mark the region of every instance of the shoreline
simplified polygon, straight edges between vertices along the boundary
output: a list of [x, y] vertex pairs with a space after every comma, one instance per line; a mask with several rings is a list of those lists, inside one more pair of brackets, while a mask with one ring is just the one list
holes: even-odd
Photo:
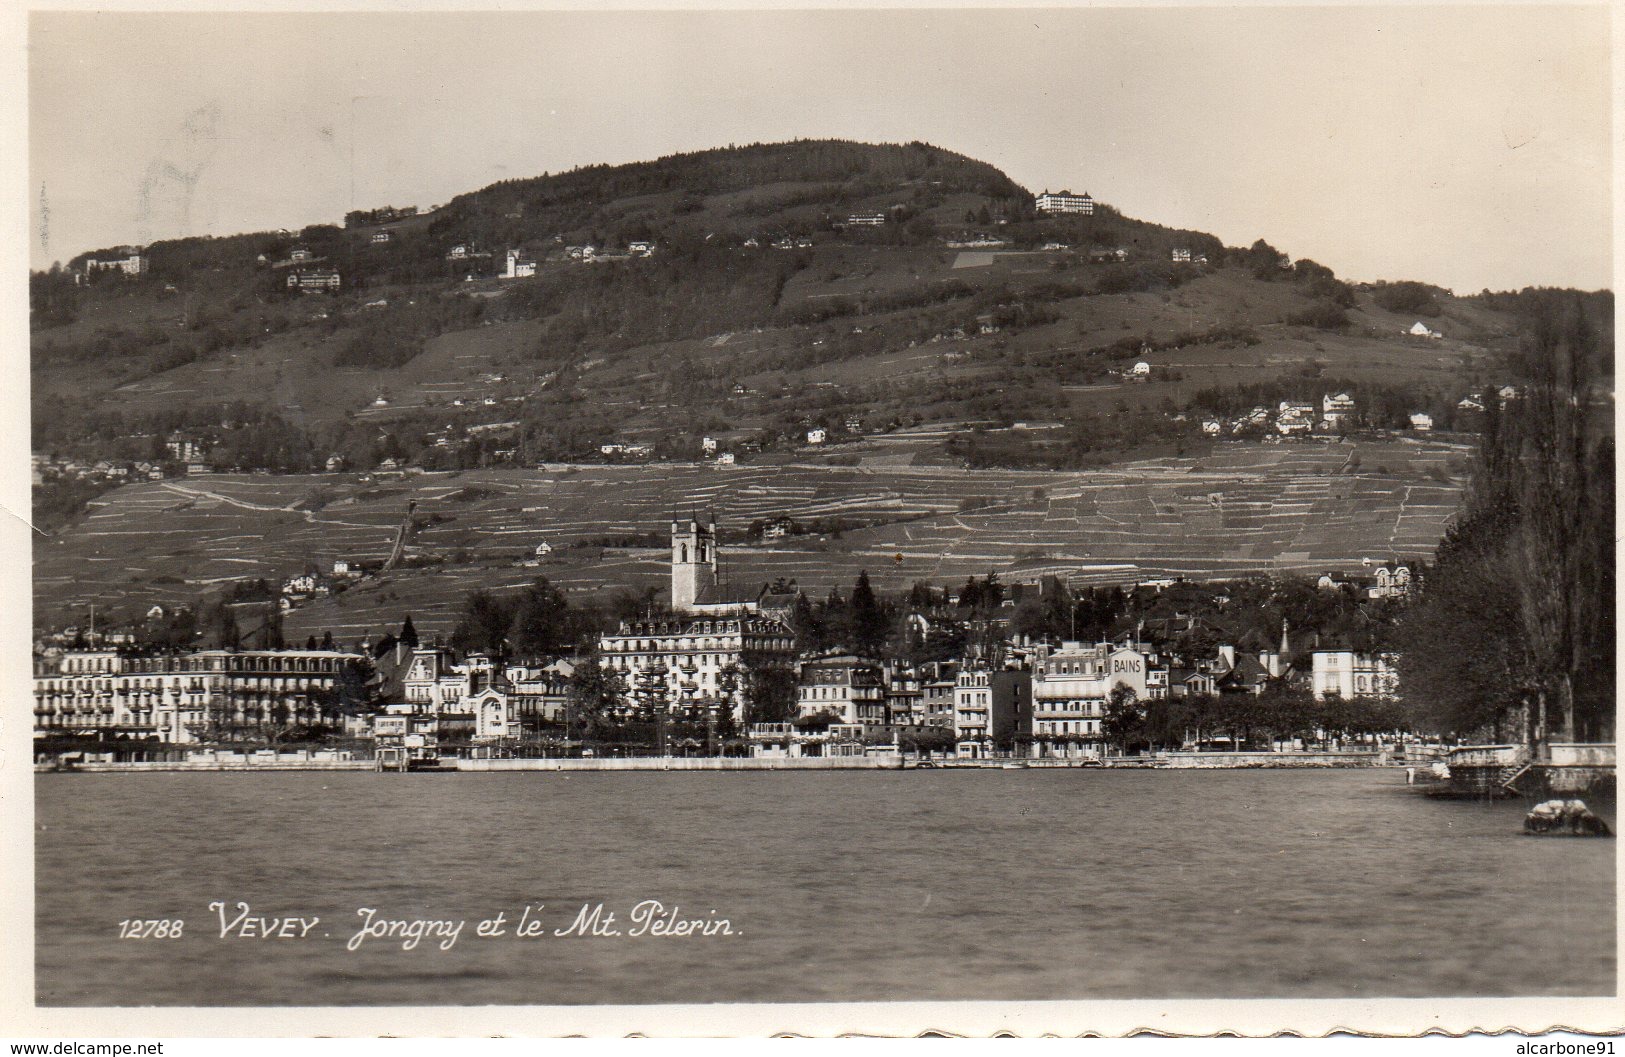
[[[1401, 769], [1405, 766], [1373, 753], [1261, 753], [1187, 753], [1153, 757], [1127, 757], [1096, 760], [1053, 758], [1011, 758], [919, 760], [897, 756], [837, 757], [624, 757], [493, 759], [450, 759], [414, 773], [447, 773], [663, 771], [1012, 770], [1294, 770]], [[380, 772], [372, 759], [318, 760], [210, 760], [188, 761], [98, 761], [67, 765], [35, 762], [35, 774], [347, 772]]]

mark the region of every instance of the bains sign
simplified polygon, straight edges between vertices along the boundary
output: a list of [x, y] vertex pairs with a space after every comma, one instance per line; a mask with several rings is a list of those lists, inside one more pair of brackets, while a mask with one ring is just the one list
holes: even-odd
[[1134, 692], [1137, 699], [1143, 700], [1146, 696], [1146, 661], [1144, 656], [1137, 651], [1129, 649], [1118, 649], [1109, 656], [1108, 670], [1110, 683], [1113, 688], [1120, 685], [1130, 687]]

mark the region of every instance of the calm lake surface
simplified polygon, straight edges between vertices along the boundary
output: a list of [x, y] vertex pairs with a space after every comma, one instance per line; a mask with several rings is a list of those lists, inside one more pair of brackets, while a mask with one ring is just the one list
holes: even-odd
[[[1522, 837], [1522, 805], [1436, 801], [1405, 789], [1403, 772], [938, 771], [933, 772], [376, 774], [364, 773], [39, 775], [36, 780], [37, 988], [41, 1005], [526, 1004], [1088, 998], [1595, 995], [1615, 992], [1614, 841]], [[387, 919], [467, 920], [452, 949], [373, 938], [348, 951], [361, 907]], [[304, 939], [223, 939], [213, 900], [250, 903], [254, 916], [320, 917]], [[735, 935], [634, 936], [630, 910], [646, 898], [681, 907], [682, 918], [727, 919]], [[181, 939], [118, 939], [121, 919], [184, 919]], [[622, 936], [553, 935], [600, 901]], [[524, 907], [540, 906], [545, 935], [519, 938], [513, 929]], [[477, 921], [506, 912], [507, 936], [476, 937]]]

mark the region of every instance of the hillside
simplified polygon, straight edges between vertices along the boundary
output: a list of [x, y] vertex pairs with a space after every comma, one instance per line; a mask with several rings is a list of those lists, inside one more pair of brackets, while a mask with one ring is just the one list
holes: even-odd
[[[397, 223], [156, 243], [147, 249], [151, 269], [135, 281], [102, 275], [85, 288], [37, 275], [33, 362], [36, 451], [123, 458], [148, 457], [158, 435], [179, 428], [221, 433], [222, 402], [247, 401], [286, 439], [247, 454], [229, 437], [215, 437], [221, 468], [312, 469], [334, 451], [359, 468], [384, 458], [381, 431], [404, 458], [443, 467], [590, 456], [604, 440], [653, 441], [674, 452], [695, 451], [702, 432], [746, 429], [786, 437], [855, 415], [874, 425], [981, 419], [1008, 421], [1186, 405], [1205, 388], [1294, 376], [1408, 388], [1415, 405], [1447, 420], [1460, 389], [1489, 380], [1514, 331], [1510, 317], [1483, 304], [1428, 291], [1414, 309], [1385, 310], [1385, 290], [1353, 290], [1310, 261], [1283, 268], [1274, 249], [1227, 250], [1210, 236], [1124, 218], [1102, 202], [1092, 216], [1039, 216], [1026, 192], [989, 166], [933, 147], [806, 142], [723, 150], [496, 184]], [[283, 265], [296, 246], [344, 277], [337, 295], [290, 294]], [[580, 244], [618, 251], [638, 239], [654, 243], [654, 256], [580, 264], [564, 252]], [[483, 447], [466, 443], [470, 424], [517, 421], [511, 440]], [[510, 247], [537, 261], [534, 277], [506, 281], [492, 277]], [[1140, 357], [1156, 366], [1149, 384], [1125, 390], [1114, 373]], [[1434, 343], [1400, 334], [1422, 316], [1445, 336]], [[885, 214], [884, 225], [856, 228], [846, 219], [864, 210]], [[1180, 247], [1209, 263], [1172, 264]], [[801, 240], [801, 248], [772, 249], [773, 239]], [[447, 258], [458, 245], [484, 257]], [[953, 248], [978, 238], [995, 248]], [[1091, 259], [1121, 249], [1123, 261]]]
[[[351, 476], [223, 476], [127, 486], [98, 501], [85, 521], [36, 549], [36, 619], [46, 624], [71, 620], [94, 600], [107, 619], [133, 619], [154, 601], [173, 607], [227, 581], [329, 569], [335, 559], [380, 562], [411, 500], [416, 502], [417, 531], [405, 567], [289, 614], [289, 629], [365, 633], [410, 612], [426, 631], [447, 630], [460, 597], [474, 587], [515, 587], [542, 575], [570, 590], [591, 594], [665, 586], [668, 521], [696, 510], [715, 509], [728, 544], [726, 572], [741, 585], [792, 577], [815, 595], [849, 583], [865, 568], [882, 589], [904, 589], [916, 581], [950, 585], [995, 569], [1015, 580], [1054, 573], [1078, 583], [1114, 583], [1177, 575], [1201, 577], [1358, 567], [1362, 560], [1429, 556], [1458, 500], [1468, 449], [1458, 444], [1395, 440], [1270, 446], [1223, 441], [1201, 457], [1144, 460], [1090, 473], [841, 467], [822, 465], [716, 468], [694, 466], [468, 471], [367, 482]], [[779, 540], [750, 540], [745, 532], [753, 521], [784, 515], [813, 531]], [[522, 565], [543, 541], [554, 549], [538, 565]]]
[[[1231, 438], [1248, 409], [1346, 391], [1360, 410], [1343, 430], [1374, 437], [1409, 429], [1411, 413], [1427, 412], [1441, 436], [1425, 490], [1452, 496], [1461, 473], [1458, 431], [1477, 427], [1457, 401], [1505, 380], [1524, 294], [1462, 297], [1416, 282], [1351, 286], [1315, 262], [1126, 217], [1101, 200], [1090, 215], [1036, 213], [1031, 194], [989, 165], [931, 146], [801, 141], [720, 150], [498, 183], [425, 212], [352, 213], [344, 226], [154, 243], [141, 276], [53, 271], [32, 276], [33, 447], [55, 476], [36, 489], [36, 520], [62, 534], [40, 548], [36, 598], [43, 616], [96, 598], [183, 597], [232, 575], [281, 575], [328, 551], [385, 548], [404, 495], [466, 470], [514, 499], [456, 508], [456, 529], [435, 528], [436, 581], [460, 586], [521, 575], [479, 571], [513, 534], [569, 531], [529, 518], [540, 463], [624, 462], [638, 487], [594, 494], [595, 533], [646, 532], [697, 487], [734, 521], [776, 504], [795, 514], [800, 487], [887, 525], [844, 535], [869, 549], [821, 544], [818, 558], [763, 562], [802, 577], [839, 579], [895, 546], [906, 554], [891, 578], [954, 576], [1053, 550], [1076, 575], [1135, 577], [1159, 572], [1298, 567], [1432, 545], [1446, 511], [1431, 499], [1422, 532], [1396, 531], [1399, 505], [1383, 505], [1372, 530], [1328, 546], [1296, 530], [1237, 547], [1222, 520], [1160, 550], [1170, 528], [1153, 517], [1115, 537], [1107, 507], [1046, 505], [1012, 515], [1072, 528], [1027, 547], [1000, 527], [952, 529], [955, 544], [914, 566], [909, 542], [939, 543], [939, 527], [907, 519], [946, 514], [917, 498], [948, 487], [956, 517], [967, 479], [1002, 496], [1079, 487], [1077, 473], [1181, 460], [1187, 469], [1215, 449], [1203, 421], [1224, 422], [1224, 448], [1275, 457]], [[654, 564], [632, 555], [556, 570], [573, 585], [643, 583]], [[95, 461], [147, 461], [170, 479], [115, 488], [83, 515], [78, 504], [113, 482], [83, 475]], [[1313, 503], [1356, 503], [1339, 458], [1301, 473]], [[338, 271], [338, 292], [298, 293], [286, 277], [309, 269]], [[739, 463], [731, 470], [702, 468], [705, 438]], [[184, 477], [186, 461], [245, 476]], [[1611, 318], [1611, 295], [1587, 295], [1587, 311]], [[501, 278], [510, 249], [528, 264], [522, 277]], [[175, 431], [197, 445], [183, 460], [166, 442]], [[429, 471], [404, 483], [387, 476], [398, 468]], [[657, 513], [636, 506], [648, 488]], [[1421, 319], [1432, 336], [1406, 333]]]

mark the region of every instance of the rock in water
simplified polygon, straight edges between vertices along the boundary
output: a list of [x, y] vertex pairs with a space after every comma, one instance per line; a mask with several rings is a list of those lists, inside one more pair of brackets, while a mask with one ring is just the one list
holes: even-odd
[[1527, 814], [1524, 825], [1525, 833], [1586, 836], [1612, 836], [1611, 831], [1604, 820], [1591, 811], [1582, 800], [1576, 799], [1567, 800], [1553, 799], [1540, 803]]

